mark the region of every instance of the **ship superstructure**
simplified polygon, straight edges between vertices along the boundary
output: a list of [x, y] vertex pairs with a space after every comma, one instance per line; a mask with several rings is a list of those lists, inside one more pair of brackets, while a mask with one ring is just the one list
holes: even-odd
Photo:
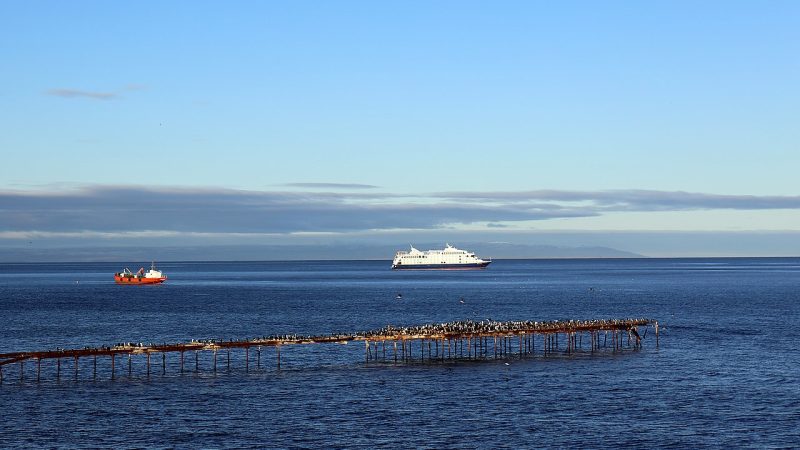
[[446, 243], [444, 250], [435, 250], [421, 251], [411, 246], [409, 251], [399, 251], [396, 253], [392, 263], [392, 269], [482, 269], [486, 267], [491, 263], [491, 259], [482, 259], [477, 257], [474, 253], [456, 248]]
[[149, 271], [145, 273], [143, 268], [141, 268], [134, 274], [127, 268], [120, 272], [114, 274], [114, 279], [117, 284], [156, 284], [164, 282], [167, 278], [162, 272], [156, 269], [154, 262], [153, 262]]

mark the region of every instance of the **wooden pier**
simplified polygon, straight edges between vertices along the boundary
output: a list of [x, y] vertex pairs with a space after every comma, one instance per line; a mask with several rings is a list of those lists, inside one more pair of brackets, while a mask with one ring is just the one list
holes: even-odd
[[[413, 326], [389, 326], [376, 330], [346, 334], [335, 334], [311, 336], [289, 335], [276, 335], [244, 340], [205, 340], [157, 345], [127, 343], [110, 346], [75, 349], [59, 349], [28, 352], [0, 353], [0, 384], [11, 377], [10, 365], [17, 364], [19, 380], [25, 380], [26, 374], [39, 382], [42, 377], [42, 361], [50, 361], [48, 373], [58, 379], [62, 378], [62, 361], [66, 361], [64, 371], [71, 371], [74, 379], [79, 379], [80, 360], [92, 359], [92, 379], [98, 378], [98, 357], [108, 361], [105, 371], [113, 381], [119, 372], [117, 359], [127, 359], [127, 375], [132, 377], [134, 356], [138, 359], [137, 370], [145, 369], [148, 377], [159, 364], [151, 360], [154, 355], [160, 360], [161, 373], [166, 374], [168, 353], [179, 357], [181, 374], [186, 370], [200, 372], [200, 352], [209, 352], [213, 358], [210, 371], [217, 372], [218, 353], [225, 352], [227, 369], [231, 368], [231, 350], [244, 352], [244, 369], [249, 372], [252, 361], [251, 350], [256, 354], [255, 366], [261, 370], [262, 349], [273, 348], [277, 367], [281, 368], [281, 348], [300, 345], [319, 344], [347, 344], [351, 342], [364, 342], [364, 358], [366, 362], [413, 363], [432, 363], [452, 361], [506, 359], [531, 357], [537, 355], [548, 356], [607, 351], [618, 352], [628, 349], [640, 349], [649, 327], [653, 328], [656, 348], [658, 345], [658, 322], [650, 319], [600, 319], [602, 320], [538, 321], [461, 321]], [[35, 377], [25, 368], [26, 362], [35, 365]], [[193, 361], [186, 361], [187, 352]]]

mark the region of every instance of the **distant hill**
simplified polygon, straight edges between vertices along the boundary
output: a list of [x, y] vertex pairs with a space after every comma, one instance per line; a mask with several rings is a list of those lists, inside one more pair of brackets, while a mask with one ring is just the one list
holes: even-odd
[[[307, 245], [223, 245], [156, 247], [74, 247], [52, 248], [0, 248], [0, 262], [64, 262], [115, 261], [180, 261], [275, 260], [391, 260], [396, 251], [407, 249], [407, 245], [379, 245], [375, 244], [359, 245], [347, 244]], [[603, 247], [584, 246], [576, 247], [498, 243], [452, 243], [460, 248], [475, 252], [478, 256], [499, 259], [554, 258], [638, 258], [644, 255]], [[415, 247], [421, 250], [444, 248], [444, 243], [414, 243]]]

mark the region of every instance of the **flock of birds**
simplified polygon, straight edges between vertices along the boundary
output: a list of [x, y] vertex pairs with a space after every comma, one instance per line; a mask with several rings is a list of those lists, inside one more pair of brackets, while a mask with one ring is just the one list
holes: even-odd
[[580, 331], [582, 329], [630, 329], [635, 331], [634, 326], [650, 324], [649, 318], [630, 319], [561, 320], [543, 321], [502, 321], [487, 319], [479, 321], [469, 320], [461, 320], [439, 323], [433, 323], [411, 326], [400, 326], [388, 325], [378, 329], [349, 333], [339, 332], [321, 335], [285, 334], [273, 334], [245, 340], [231, 340], [217, 339], [193, 340], [192, 343], [215, 344], [229, 342], [254, 343], [267, 341], [290, 342], [318, 342], [357, 339], [395, 338], [403, 336], [423, 336], [501, 334], [507, 333]]

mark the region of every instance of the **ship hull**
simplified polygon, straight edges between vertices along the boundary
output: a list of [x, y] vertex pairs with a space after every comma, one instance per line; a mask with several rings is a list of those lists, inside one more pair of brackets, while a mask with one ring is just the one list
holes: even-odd
[[166, 279], [166, 277], [156, 278], [132, 277], [117, 276], [115, 275], [114, 279], [116, 284], [131, 285], [135, 285], [158, 284], [164, 282]]
[[392, 270], [460, 270], [483, 269], [487, 267], [491, 262], [487, 262], [470, 264], [403, 264], [393, 265]]

